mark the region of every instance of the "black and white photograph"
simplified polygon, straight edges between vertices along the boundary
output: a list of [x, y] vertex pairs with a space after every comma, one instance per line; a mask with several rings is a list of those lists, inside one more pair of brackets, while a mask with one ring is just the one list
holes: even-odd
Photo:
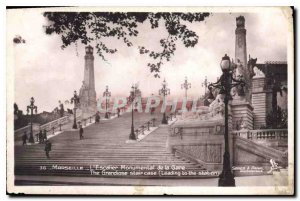
[[7, 193], [89, 195], [225, 195], [294, 195], [294, 46], [293, 7], [56, 7], [40, 8], [6, 8], [6, 91]]

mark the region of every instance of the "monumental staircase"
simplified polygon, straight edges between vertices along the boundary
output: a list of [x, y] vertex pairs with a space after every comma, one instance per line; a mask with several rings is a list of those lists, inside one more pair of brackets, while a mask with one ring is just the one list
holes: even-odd
[[[204, 166], [179, 155], [175, 155], [168, 150], [168, 146], [169, 126], [160, 126], [142, 140], [138, 142], [128, 141], [130, 131], [131, 117], [131, 113], [124, 113], [121, 117], [109, 120], [100, 120], [100, 124], [92, 124], [84, 128], [84, 139], [79, 141], [79, 134], [77, 130], [68, 130], [50, 139], [52, 143], [52, 150], [50, 153], [50, 159], [46, 158], [44, 150], [44, 144], [38, 144], [23, 146], [19, 144], [15, 145], [15, 175], [64, 176], [69, 176], [76, 177], [80, 176], [89, 177], [102, 177], [157, 178], [200, 178], [215, 177], [218, 175], [196, 174], [206, 170]], [[157, 124], [160, 124], [161, 114], [155, 114], [153, 115], [141, 113], [135, 113], [135, 128], [154, 117], [157, 119]], [[182, 171], [189, 172], [190, 175], [182, 175]], [[104, 166], [107, 171], [102, 172]]]

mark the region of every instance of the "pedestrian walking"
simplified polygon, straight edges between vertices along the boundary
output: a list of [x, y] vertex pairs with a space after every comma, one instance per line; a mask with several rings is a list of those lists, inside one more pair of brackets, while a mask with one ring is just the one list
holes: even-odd
[[38, 135], [39, 141], [40, 144], [44, 142], [42, 131], [43, 130], [40, 130]]
[[49, 159], [50, 158], [49, 153], [51, 150], [52, 145], [50, 141], [48, 139], [45, 144], [45, 149], [46, 157]]
[[98, 123], [100, 122], [100, 115], [98, 110], [95, 116], [95, 122]]
[[43, 137], [44, 141], [47, 141], [47, 132], [45, 128], [43, 131]]
[[120, 116], [120, 108], [117, 108], [117, 113], [119, 119]]
[[83, 131], [84, 133], [82, 125], [78, 126], [80, 127], [79, 132], [80, 136], [80, 140], [84, 138], [83, 135]]
[[27, 135], [26, 131], [25, 131], [22, 137], [23, 145], [23, 146], [27, 144]]

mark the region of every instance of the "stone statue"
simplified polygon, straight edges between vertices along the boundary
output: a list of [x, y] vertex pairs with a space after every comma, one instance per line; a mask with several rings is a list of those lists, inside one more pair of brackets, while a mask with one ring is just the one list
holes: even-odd
[[255, 66], [253, 69], [254, 71], [254, 75], [255, 73], [254, 78], [264, 78], [265, 76], [265, 74]]
[[198, 108], [196, 112], [190, 111], [183, 112], [180, 119], [183, 120], [192, 120], [190, 119], [199, 120], [205, 120], [222, 119], [224, 116], [224, 110], [225, 106], [223, 100], [223, 95], [219, 94], [218, 94], [215, 100], [211, 102], [212, 103], [208, 106], [202, 106]]
[[248, 67], [249, 73], [251, 78], [255, 75], [254, 68], [256, 64], [257, 60], [257, 58], [253, 59], [255, 58], [251, 58], [251, 57], [249, 54]]

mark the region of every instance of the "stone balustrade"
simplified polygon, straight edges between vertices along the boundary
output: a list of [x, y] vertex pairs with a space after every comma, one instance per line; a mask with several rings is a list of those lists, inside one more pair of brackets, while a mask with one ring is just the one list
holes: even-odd
[[63, 117], [58, 119], [45, 124], [40, 126], [41, 131], [42, 130], [47, 129], [45, 130], [49, 130], [54, 127], [58, 127], [59, 125], [63, 125], [69, 122], [70, 118], [70, 116], [65, 116]]
[[155, 124], [156, 120], [157, 119], [153, 118], [151, 120], [146, 122], [136, 129], [135, 132], [136, 139], [138, 139], [140, 135], [144, 135], [145, 133], [145, 131], [150, 131], [150, 127], [155, 127]]
[[28, 125], [26, 126], [21, 128], [14, 131], [14, 136], [16, 140], [21, 139], [21, 138], [24, 133], [24, 132], [29, 133], [30, 129], [30, 125]]
[[261, 129], [257, 130], [248, 130], [232, 131], [232, 135], [239, 136], [247, 139], [256, 140], [262, 140], [266, 139], [266, 140], [270, 139], [274, 139], [287, 140], [288, 136], [288, 132], [287, 129]]
[[[64, 125], [70, 121], [70, 117], [69, 115], [55, 120], [42, 125], [37, 124], [33, 123], [33, 135], [36, 135], [37, 132], [40, 132], [36, 130], [42, 130], [46, 129], [46, 131], [50, 131], [55, 130], [52, 128], [56, 128], [55, 129], [60, 127], [63, 125]], [[30, 123], [29, 125], [19, 129], [14, 132], [15, 140], [20, 140], [22, 136], [24, 133], [25, 132], [26, 132], [28, 136], [30, 133]]]

